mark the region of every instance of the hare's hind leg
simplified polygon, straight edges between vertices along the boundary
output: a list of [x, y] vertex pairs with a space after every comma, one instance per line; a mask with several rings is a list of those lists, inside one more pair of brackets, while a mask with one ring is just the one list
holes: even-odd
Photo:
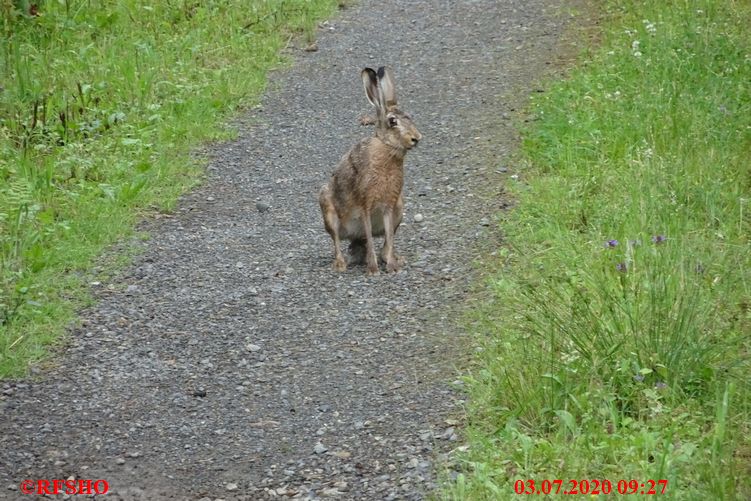
[[319, 202], [323, 217], [325, 229], [331, 237], [333, 241], [335, 258], [333, 265], [334, 270], [338, 271], [342, 271], [346, 270], [347, 264], [341, 251], [340, 236], [339, 238], [340, 221], [335, 208], [328, 184], [321, 189], [319, 196]]

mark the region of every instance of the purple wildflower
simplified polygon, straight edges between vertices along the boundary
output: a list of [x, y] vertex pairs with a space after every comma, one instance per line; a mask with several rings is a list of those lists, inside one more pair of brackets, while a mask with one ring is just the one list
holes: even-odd
[[627, 271], [627, 267], [626, 263], [622, 262], [617, 264], [616, 265], [615, 267], [617, 271], [621, 272], [625, 272]]
[[613, 240], [607, 240], [609, 241], [605, 242], [605, 247], [609, 247], [612, 248], [617, 246], [619, 242], [615, 239], [611, 239]]
[[666, 237], [663, 235], [654, 235], [651, 240], [652, 240], [653, 243], [658, 244], [664, 243], [666, 241]]

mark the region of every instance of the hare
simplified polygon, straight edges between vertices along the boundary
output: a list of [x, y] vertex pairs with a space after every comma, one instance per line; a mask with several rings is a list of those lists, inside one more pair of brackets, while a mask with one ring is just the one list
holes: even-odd
[[380, 67], [377, 72], [370, 68], [363, 69], [361, 75], [367, 99], [376, 108], [376, 129], [374, 137], [367, 138], [354, 145], [342, 158], [336, 168], [329, 183], [320, 189], [319, 200], [326, 230], [333, 240], [335, 256], [333, 268], [338, 271], [346, 271], [347, 264], [340, 248], [340, 240], [349, 240], [350, 263], [366, 262], [368, 275], [378, 274], [379, 268], [373, 238], [384, 235], [384, 243], [380, 257], [386, 264], [387, 272], [397, 272], [405, 261], [394, 252], [394, 235], [401, 222], [404, 204], [402, 195], [404, 171], [404, 159], [406, 152], [416, 146], [422, 137], [409, 115], [398, 109], [393, 71], [387, 67]]

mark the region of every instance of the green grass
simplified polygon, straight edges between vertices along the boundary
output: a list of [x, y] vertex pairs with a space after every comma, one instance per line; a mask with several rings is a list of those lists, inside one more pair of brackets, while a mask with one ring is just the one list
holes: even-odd
[[179, 195], [198, 182], [203, 168], [189, 153], [200, 143], [227, 137], [232, 133], [220, 124], [238, 107], [252, 104], [264, 87], [267, 71], [283, 62], [280, 52], [296, 32], [312, 38], [316, 21], [331, 13], [339, 3], [335, 0], [222, 0], [114, 1], [52, 0], [37, 2], [39, 15], [30, 15], [30, 1], [0, 0], [0, 259], [0, 377], [21, 374], [50, 347], [74, 317], [75, 309], [85, 303], [94, 264], [105, 248], [133, 232], [135, 222], [149, 211], [171, 209]]
[[519, 179], [507, 181], [518, 203], [500, 224], [506, 240], [486, 284], [492, 299], [471, 314], [470, 324], [484, 348], [470, 374], [469, 451], [460, 457], [465, 471], [445, 488], [445, 499], [492, 500], [515, 498], [514, 482], [534, 478], [539, 489], [543, 480], [568, 479], [609, 479], [615, 492], [618, 480], [669, 480], [664, 497], [672, 499], [751, 499], [751, 402], [749, 398], [751, 311], [751, 50], [751, 3], [729, 0], [628, 0], [604, 3], [603, 41], [567, 79], [532, 99], [530, 111], [536, 119], [525, 132]]

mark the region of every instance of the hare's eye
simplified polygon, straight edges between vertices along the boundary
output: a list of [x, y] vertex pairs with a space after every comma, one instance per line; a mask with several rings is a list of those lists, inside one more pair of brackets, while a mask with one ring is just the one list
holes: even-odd
[[397, 118], [395, 117], [389, 117], [388, 119], [388, 123], [390, 127], [396, 127], [397, 125]]

